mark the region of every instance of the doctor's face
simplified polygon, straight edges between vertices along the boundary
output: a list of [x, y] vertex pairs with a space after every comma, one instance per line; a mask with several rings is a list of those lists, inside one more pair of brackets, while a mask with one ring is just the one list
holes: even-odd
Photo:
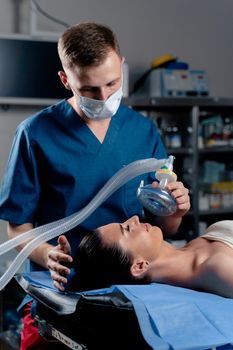
[[145, 259], [149, 260], [153, 260], [157, 255], [161, 245], [163, 241], [163, 237], [162, 232], [159, 227], [153, 226], [147, 223], [140, 223], [138, 216], [134, 216], [129, 219], [121, 224], [117, 223], [113, 223], [100, 227], [98, 230], [99, 233], [103, 242], [108, 245], [116, 244], [120, 246], [123, 250], [131, 253], [133, 257], [139, 256]]
[[63, 83], [66, 87], [71, 89], [75, 95], [79, 95], [98, 100], [106, 100], [121, 87], [122, 81], [122, 65], [125, 59], [121, 57], [114, 51], [110, 50], [105, 60], [101, 64], [97, 66], [75, 67], [66, 70], [66, 73], [62, 72], [64, 75]]

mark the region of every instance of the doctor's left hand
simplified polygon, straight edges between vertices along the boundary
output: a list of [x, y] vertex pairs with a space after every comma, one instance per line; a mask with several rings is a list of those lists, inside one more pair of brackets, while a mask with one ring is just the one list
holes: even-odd
[[[176, 200], [177, 206], [177, 211], [174, 215], [170, 215], [175, 217], [177, 217], [175, 216], [181, 217], [185, 215], [190, 209], [190, 201], [189, 190], [185, 187], [183, 183], [179, 181], [174, 181], [176, 182], [172, 182], [168, 183], [166, 187], [170, 193], [172, 197]], [[152, 184], [153, 187], [156, 188], [158, 187], [158, 182], [154, 181]]]
[[49, 250], [48, 253], [47, 268], [49, 269], [51, 277], [53, 280], [54, 286], [61, 291], [64, 291], [65, 289], [63, 284], [67, 284], [67, 280], [66, 276], [70, 273], [70, 270], [68, 266], [72, 263], [73, 260], [70, 254], [71, 254], [71, 248], [67, 238], [63, 235], [58, 237], [58, 245]]
[[175, 215], [182, 217], [183, 216], [189, 211], [190, 207], [190, 201], [189, 190], [184, 186], [182, 182], [176, 181], [178, 182], [171, 182], [167, 184], [167, 187], [173, 197], [176, 201], [177, 205], [177, 211]]

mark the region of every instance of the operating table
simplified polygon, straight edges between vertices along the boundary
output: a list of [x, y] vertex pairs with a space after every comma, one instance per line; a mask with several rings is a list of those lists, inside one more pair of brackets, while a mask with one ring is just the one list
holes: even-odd
[[16, 275], [16, 279], [23, 289], [37, 301], [35, 320], [42, 335], [48, 339], [58, 341], [64, 344], [64, 348], [80, 350], [147, 350], [151, 349], [160, 350], [203, 350], [210, 349], [233, 350], [233, 300], [206, 293], [199, 292], [172, 286], [157, 284], [138, 286], [114, 286], [106, 289], [81, 293], [62, 293], [53, 288], [48, 273], [33, 273]]

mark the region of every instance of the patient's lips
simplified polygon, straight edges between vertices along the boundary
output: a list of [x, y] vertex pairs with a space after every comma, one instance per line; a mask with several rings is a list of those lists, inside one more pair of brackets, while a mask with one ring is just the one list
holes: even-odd
[[148, 223], [145, 223], [144, 225], [146, 229], [147, 232], [149, 232], [149, 230], [151, 227], [152, 226]]

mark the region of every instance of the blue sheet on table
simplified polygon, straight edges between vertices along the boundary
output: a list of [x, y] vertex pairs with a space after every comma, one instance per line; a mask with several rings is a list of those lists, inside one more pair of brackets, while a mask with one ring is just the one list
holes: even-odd
[[[117, 285], [110, 288], [86, 292], [81, 294], [104, 294], [116, 290], [121, 291], [133, 304], [143, 336], [153, 349], [160, 350], [202, 350], [217, 347], [224, 350], [233, 349], [233, 346], [225, 344], [233, 344], [233, 300], [208, 293], [199, 292], [183, 288], [154, 283], [149, 285]], [[31, 284], [45, 288], [55, 289], [48, 273], [44, 272], [25, 273], [24, 276]]]

